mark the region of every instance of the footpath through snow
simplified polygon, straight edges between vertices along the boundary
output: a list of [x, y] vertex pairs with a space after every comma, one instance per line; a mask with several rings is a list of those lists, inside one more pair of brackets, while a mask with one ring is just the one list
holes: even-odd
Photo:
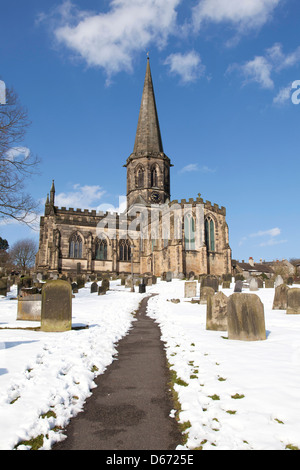
[[[267, 341], [258, 342], [228, 341], [226, 332], [205, 331], [206, 306], [192, 303], [184, 297], [184, 281], [174, 280], [170, 283], [161, 282], [147, 289], [147, 294], [132, 293], [117, 281], [111, 281], [111, 290], [104, 296], [90, 293], [90, 283], [80, 290], [73, 302], [73, 327], [86, 325], [90, 328], [61, 333], [46, 333], [22, 329], [11, 329], [39, 326], [39, 323], [16, 321], [17, 301], [9, 299], [17, 294], [14, 287], [7, 298], [0, 298], [0, 449], [31, 449], [26, 442], [39, 435], [44, 435], [42, 449], [50, 449], [54, 443], [64, 438], [57, 428], [64, 428], [83, 408], [86, 398], [90, 396], [95, 386], [95, 380], [117, 357], [116, 345], [130, 330], [134, 317], [131, 313], [136, 310], [142, 298], [150, 293], [160, 293], [148, 301], [148, 314], [157, 321], [160, 326], [168, 360], [177, 377], [175, 385], [181, 408], [179, 418], [186, 428], [186, 444], [177, 449], [201, 448], [205, 450], [280, 449], [300, 448], [300, 409], [298, 405], [300, 388], [300, 316], [288, 316], [285, 311], [272, 311], [274, 289], [260, 289], [257, 293], [264, 303], [267, 334]], [[227, 296], [233, 292], [233, 288], [223, 290]], [[175, 304], [169, 301], [174, 298], [180, 299], [180, 303]], [[175, 410], [170, 410], [171, 415], [175, 415]]]

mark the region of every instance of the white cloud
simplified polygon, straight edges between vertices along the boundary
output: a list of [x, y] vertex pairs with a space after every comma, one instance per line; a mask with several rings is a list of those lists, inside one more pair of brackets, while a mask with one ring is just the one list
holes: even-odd
[[21, 157], [21, 160], [28, 158], [30, 154], [30, 149], [26, 147], [13, 147], [7, 151], [5, 155], [8, 160], [11, 161], [18, 159], [18, 157]]
[[231, 72], [235, 70], [238, 70], [244, 78], [243, 85], [245, 85], [251, 82], [255, 82], [261, 85], [262, 88], [266, 89], [270, 89], [274, 88], [274, 83], [271, 77], [272, 66], [263, 56], [257, 56], [253, 59], [241, 65], [235, 64], [231, 65], [226, 72]]
[[193, 19], [195, 28], [199, 29], [204, 21], [208, 21], [217, 23], [228, 22], [238, 27], [240, 31], [250, 30], [250, 29], [260, 27], [270, 19], [274, 10], [280, 2], [282, 0], [201, 0], [193, 9]]
[[178, 173], [194, 172], [198, 172], [199, 171], [203, 173], [213, 173], [217, 170], [213, 169], [209, 168], [210, 167], [203, 165], [205, 166], [199, 167], [200, 166], [196, 163], [192, 163], [187, 165], [180, 170], [179, 171]]
[[285, 103], [291, 99], [292, 84], [290, 84], [286, 87], [284, 87], [279, 90], [278, 94], [274, 97], [273, 102], [274, 104], [278, 104], [281, 105]]
[[110, 0], [108, 12], [88, 12], [78, 11], [71, 2], [66, 0], [56, 13], [57, 21], [54, 27], [54, 33], [58, 42], [68, 48], [92, 67], [102, 67], [105, 71], [109, 80], [112, 75], [124, 70], [131, 71], [134, 54], [139, 51], [146, 51], [150, 44], [154, 44], [161, 49], [166, 45], [169, 35], [177, 31], [175, 27], [177, 17], [176, 8], [181, 0]]
[[248, 236], [252, 237], [256, 237], [267, 236], [275, 237], [281, 234], [281, 229], [277, 227], [264, 231], [259, 231]]
[[59, 207], [75, 208], [88, 209], [96, 209], [99, 205], [100, 200], [106, 191], [97, 185], [91, 186], [87, 185], [83, 186], [77, 184], [73, 186], [73, 190], [69, 192], [65, 193], [60, 193], [56, 195], [55, 200], [55, 205]]
[[191, 51], [184, 54], [179, 53], [175, 53], [168, 56], [164, 63], [170, 67], [170, 72], [173, 74], [179, 75], [183, 83], [192, 82], [196, 80], [200, 77], [204, 75], [205, 70], [205, 66], [201, 62], [201, 58], [199, 54], [195, 51]]

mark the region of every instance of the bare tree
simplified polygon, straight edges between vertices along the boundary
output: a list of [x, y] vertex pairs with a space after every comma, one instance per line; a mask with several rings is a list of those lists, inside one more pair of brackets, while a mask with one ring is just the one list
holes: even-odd
[[29, 149], [20, 145], [24, 140], [27, 130], [30, 124], [27, 110], [20, 103], [16, 93], [10, 89], [6, 89], [6, 104], [0, 104], [0, 220], [13, 218], [18, 221], [29, 223], [32, 221], [30, 216], [35, 216], [38, 205], [29, 194], [24, 192], [24, 181], [29, 177], [36, 172], [39, 161], [37, 157], [33, 156]]
[[9, 251], [10, 259], [13, 264], [17, 267], [24, 270], [29, 268], [33, 266], [35, 261], [35, 257], [38, 250], [37, 244], [34, 240], [30, 239], [25, 239], [19, 241], [15, 243]]

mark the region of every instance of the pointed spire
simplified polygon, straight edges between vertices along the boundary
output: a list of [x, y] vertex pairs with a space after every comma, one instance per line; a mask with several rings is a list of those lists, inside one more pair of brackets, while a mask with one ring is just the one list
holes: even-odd
[[149, 57], [147, 57], [147, 65], [142, 98], [135, 141], [133, 153], [136, 154], [158, 154], [163, 153], [163, 148], [158, 117], [157, 112], [154, 92], [152, 78], [151, 74]]
[[54, 205], [55, 197], [55, 189], [54, 180], [52, 180], [52, 186], [50, 192], [50, 204]]

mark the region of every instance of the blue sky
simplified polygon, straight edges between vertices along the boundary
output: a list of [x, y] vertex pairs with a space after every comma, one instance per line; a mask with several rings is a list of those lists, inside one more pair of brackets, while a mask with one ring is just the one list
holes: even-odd
[[[204, 199], [226, 207], [233, 258], [241, 260], [252, 256], [255, 260], [300, 257], [299, 238], [299, 138], [300, 110], [297, 80], [300, 80], [300, 44], [299, 29], [300, 7], [298, 0], [81, 0], [75, 1], [12, 0], [2, 3], [0, 15], [0, 76], [7, 86], [13, 87], [28, 110], [32, 123], [23, 145], [41, 158], [40, 174], [28, 181], [28, 191], [43, 204], [55, 178], [57, 205], [78, 208], [106, 208], [119, 206], [119, 197], [126, 194], [126, 170], [123, 166], [133, 149], [146, 65], [146, 57], [149, 52], [164, 149], [174, 165], [171, 175], [171, 199], [196, 198], [199, 192]], [[11, 243], [24, 237], [38, 237], [38, 233], [16, 224], [0, 224], [0, 235]]]

